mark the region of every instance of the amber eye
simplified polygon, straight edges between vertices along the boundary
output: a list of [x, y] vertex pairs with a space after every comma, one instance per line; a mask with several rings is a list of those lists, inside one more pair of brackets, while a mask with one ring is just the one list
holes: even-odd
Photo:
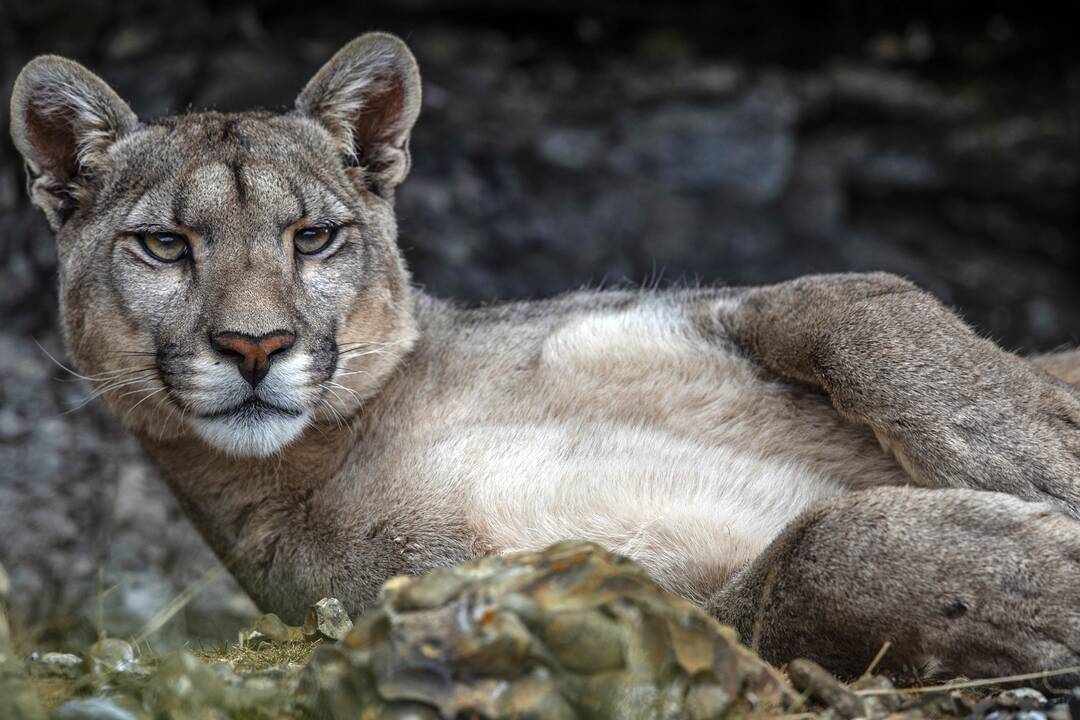
[[336, 233], [336, 228], [321, 226], [298, 229], [293, 236], [294, 246], [299, 253], [307, 255], [315, 254], [323, 250], [331, 243]]
[[176, 233], [147, 233], [139, 236], [139, 240], [146, 252], [159, 261], [170, 263], [175, 262], [185, 257], [189, 251], [188, 241], [184, 236]]

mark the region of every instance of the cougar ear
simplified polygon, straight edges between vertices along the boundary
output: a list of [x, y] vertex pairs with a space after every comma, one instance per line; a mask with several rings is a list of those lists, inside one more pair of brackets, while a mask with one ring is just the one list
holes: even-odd
[[296, 107], [302, 113], [320, 122], [338, 142], [348, 163], [362, 170], [362, 181], [371, 189], [384, 197], [391, 198], [395, 187], [404, 180], [410, 165], [408, 145], [410, 133], [420, 111], [421, 87], [418, 67], [412, 54], [403, 41], [386, 33], [368, 33], [357, 38], [338, 51], [307, 84], [296, 101]]
[[25, 160], [28, 174], [28, 188], [33, 202], [44, 211], [54, 229], [58, 228], [75, 208], [84, 181], [98, 168], [108, 147], [137, 126], [138, 120], [126, 103], [102, 80], [80, 64], [57, 56], [41, 56], [28, 63], [16, 79], [11, 99], [11, 132], [14, 144]]

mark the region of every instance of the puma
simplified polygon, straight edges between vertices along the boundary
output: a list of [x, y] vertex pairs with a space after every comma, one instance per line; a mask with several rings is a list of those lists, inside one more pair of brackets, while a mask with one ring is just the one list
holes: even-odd
[[813, 276], [765, 287], [574, 293], [550, 300], [464, 309], [413, 288], [396, 243], [394, 192], [410, 170], [409, 137], [422, 103], [417, 63], [401, 40], [376, 32], [350, 42], [313, 77], [288, 112], [197, 113], [141, 121], [106, 83], [76, 62], [49, 55], [31, 61], [16, 80], [12, 101], [12, 138], [27, 163], [29, 193], [57, 235], [63, 328], [70, 356], [118, 418], [137, 436], [203, 535], [259, 605], [295, 622], [309, 602], [332, 595], [361, 612], [387, 578], [479, 557], [584, 537], [639, 561], [666, 587], [705, 607], [776, 663], [804, 655], [838, 672], [860, 672], [888, 639], [886, 663], [918, 667], [924, 676], [1004, 674], [1080, 665], [1080, 352], [1021, 358], [980, 337], [950, 310], [904, 279], [884, 274]]

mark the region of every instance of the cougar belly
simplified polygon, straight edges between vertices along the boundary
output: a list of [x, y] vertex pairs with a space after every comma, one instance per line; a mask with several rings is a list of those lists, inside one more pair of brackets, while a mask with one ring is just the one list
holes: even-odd
[[732, 571], [761, 552], [789, 521], [818, 500], [859, 487], [906, 482], [904, 473], [867, 430], [844, 421], [821, 394], [763, 375], [750, 359], [697, 331], [688, 319], [689, 309], [658, 299], [627, 310], [578, 316], [563, 324], [544, 341], [537, 379], [523, 392], [521, 406], [544, 408], [539, 414], [523, 413], [524, 420], [470, 428], [453, 441], [462, 467], [473, 467], [467, 482], [478, 528], [498, 550], [534, 549], [568, 538], [589, 539], [641, 561], [667, 588], [699, 601], [715, 590]]
[[560, 540], [583, 538], [639, 560], [669, 589], [688, 596], [703, 596], [742, 563], [756, 556], [788, 522], [814, 501], [845, 491], [844, 486], [795, 463], [769, 459], [732, 447], [713, 447], [654, 428], [621, 426], [614, 423], [584, 422], [478, 428], [454, 442], [463, 464], [485, 459], [468, 484], [481, 535], [500, 551], [538, 549]]

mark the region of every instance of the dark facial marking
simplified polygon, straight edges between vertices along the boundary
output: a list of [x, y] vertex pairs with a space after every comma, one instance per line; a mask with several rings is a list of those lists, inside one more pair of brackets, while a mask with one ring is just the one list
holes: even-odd
[[248, 192], [243, 176], [243, 172], [239, 159], [235, 159], [230, 163], [230, 167], [236, 188], [237, 198], [240, 205], [243, 206], [247, 204]]

